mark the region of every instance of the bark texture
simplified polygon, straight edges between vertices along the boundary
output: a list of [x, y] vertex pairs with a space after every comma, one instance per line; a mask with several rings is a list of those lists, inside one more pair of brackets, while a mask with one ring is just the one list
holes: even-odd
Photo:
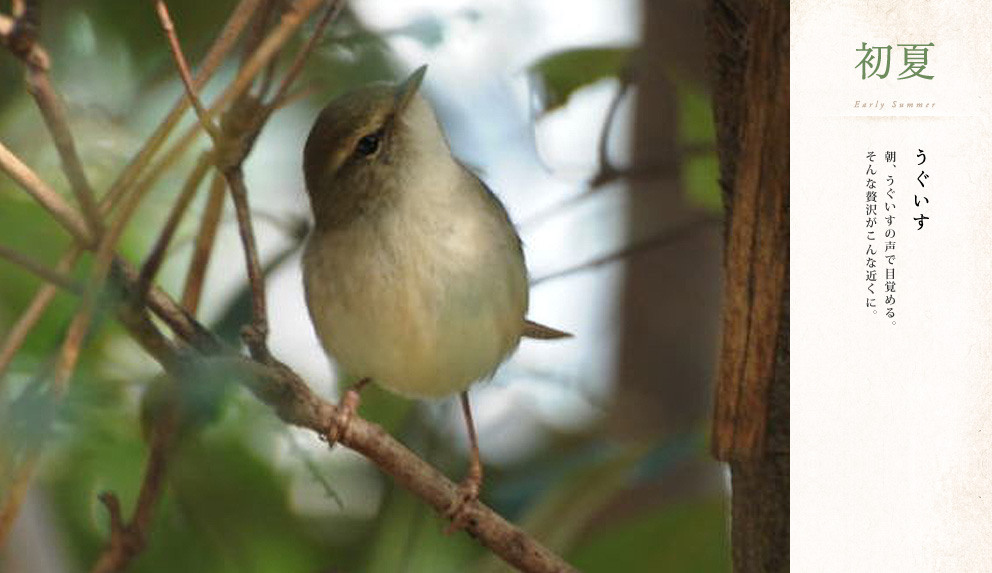
[[716, 458], [729, 463], [732, 471], [732, 533], [734, 570], [739, 573], [788, 571], [789, 567], [789, 77], [789, 3], [778, 0], [713, 0], [708, 7], [708, 40], [714, 76], [714, 99], [722, 184], [727, 212], [723, 336], [714, 409], [713, 448]]

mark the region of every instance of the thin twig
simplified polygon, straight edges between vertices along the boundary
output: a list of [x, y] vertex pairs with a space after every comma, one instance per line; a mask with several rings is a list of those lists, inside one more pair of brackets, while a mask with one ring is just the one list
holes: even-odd
[[684, 223], [673, 228], [667, 229], [657, 234], [613, 252], [590, 260], [583, 263], [544, 275], [531, 280], [531, 286], [558, 279], [624, 259], [635, 254], [671, 244], [683, 239], [690, 234], [698, 229], [723, 222], [722, 218], [714, 216], [704, 216]]
[[205, 152], [200, 157], [196, 165], [189, 175], [178, 197], [173, 205], [168, 218], [143, 266], [140, 273], [135, 295], [137, 301], [143, 301], [146, 297], [151, 284], [164, 259], [166, 252], [180, 222], [203, 180], [211, 166], [211, 159], [210, 154]]
[[[228, 120], [223, 121], [222, 134], [213, 135], [216, 151], [217, 166], [224, 173], [234, 203], [252, 291], [252, 321], [246, 332], [246, 341], [255, 356], [262, 358], [267, 357], [266, 341], [268, 330], [264, 285], [243, 177], [241, 165], [269, 114], [252, 98], [245, 96], [253, 78], [275, 54], [288, 37], [320, 3], [309, 0], [301, 0], [298, 5], [283, 14], [281, 23], [261, 44], [244, 64], [236, 79], [214, 105], [219, 105], [229, 93], [236, 99]], [[164, 4], [159, 0], [157, 4], [168, 36], [174, 59], [182, 76], [186, 61], [170, 27]], [[208, 125], [209, 113], [197, 107], [202, 124]], [[189, 98], [195, 100], [196, 96], [184, 78]], [[324, 19], [328, 21], [335, 11], [330, 9]], [[254, 72], [249, 79], [245, 74], [246, 70]]]
[[[2, 389], [6, 372], [30, 332], [38, 322], [58, 292], [59, 288], [51, 284], [46, 284], [37, 291], [34, 297], [7, 335], [0, 350], [0, 389]], [[62, 258], [55, 267], [56, 272], [64, 273], [71, 269], [82, 253], [82, 249], [74, 245]]]
[[97, 205], [94, 192], [88, 181], [66, 118], [64, 108], [51, 83], [48, 73], [37, 66], [28, 66], [28, 80], [29, 90], [40, 110], [60, 156], [63, 168], [72, 190], [81, 208], [82, 213], [93, 235], [97, 238], [102, 233], [103, 225]]
[[0, 259], [5, 259], [27, 270], [47, 282], [74, 293], [79, 294], [82, 290], [79, 284], [70, 277], [37, 261], [29, 256], [22, 253], [6, 245], [0, 244]]
[[10, 483], [4, 496], [0, 508], [0, 547], [3, 547], [4, 542], [12, 528], [29, 487], [39, 459], [39, 451], [34, 449], [27, 457], [15, 470], [14, 476]]
[[[26, 42], [23, 41], [23, 35], [19, 38], [17, 21], [7, 16], [0, 14], [0, 44], [11, 50], [16, 56], [32, 65], [47, 70], [50, 66], [50, 61], [48, 55], [34, 41]], [[24, 48], [25, 43], [28, 44], [26, 52]]]
[[92, 573], [110, 573], [125, 570], [135, 556], [144, 549], [155, 508], [164, 490], [168, 461], [175, 443], [179, 416], [177, 404], [170, 402], [163, 409], [153, 427], [150, 442], [150, 449], [138, 498], [130, 522], [124, 523], [119, 501], [115, 494], [109, 492], [102, 494], [100, 498], [106, 507], [110, 518], [111, 534], [107, 545], [92, 568]]
[[265, 37], [265, 31], [269, 28], [272, 17], [278, 7], [287, 3], [282, 0], [262, 0], [262, 4], [259, 11], [255, 12], [249, 24], [249, 28], [244, 40], [240, 57], [239, 66], [243, 67], [248, 60], [255, 52], [261, 44]]
[[298, 88], [286, 94], [280, 102], [276, 106], [277, 109], [288, 107], [294, 103], [308, 96], [316, 91], [316, 87], [311, 85]]
[[518, 224], [519, 229], [536, 228], [554, 216], [565, 211], [569, 207], [597, 195], [602, 187], [617, 180], [622, 179], [634, 180], [644, 178], [653, 178], [674, 177], [678, 175], [685, 159], [697, 156], [712, 154], [715, 150], [712, 144], [689, 144], [681, 147], [677, 155], [664, 160], [619, 167], [611, 167], [607, 170], [600, 170], [584, 191], [570, 196], [559, 202], [532, 215]]
[[252, 293], [252, 318], [245, 341], [254, 356], [264, 361], [268, 358], [266, 340], [268, 333], [268, 325], [264, 279], [255, 239], [247, 196], [247, 190], [244, 184], [242, 168], [238, 164], [224, 171], [237, 216], [239, 233], [243, 246], [249, 281]]
[[622, 101], [629, 88], [630, 84], [629, 80], [625, 77], [621, 75], [619, 88], [610, 102], [609, 107], [602, 126], [597, 148], [597, 152], [599, 165], [598, 172], [592, 179], [592, 187], [595, 188], [601, 186], [597, 182], [607, 178], [608, 174], [616, 173], [616, 171], [609, 157], [609, 137], [612, 131], [612, 127], [615, 121], [616, 115]]
[[220, 145], [221, 137], [219, 130], [212, 122], [197, 95], [195, 87], [173, 23], [164, 0], [155, 0], [156, 11], [167, 37], [172, 54], [188, 98], [196, 113], [201, 125], [216, 145]]
[[306, 61], [322, 37], [328, 25], [336, 20], [344, 6], [344, 0], [335, 0], [329, 5], [310, 38], [304, 46], [297, 54], [289, 69], [284, 77], [276, 94], [267, 106], [272, 109], [280, 107], [287, 94], [303, 68]]
[[282, 14], [279, 24], [269, 33], [254, 52], [242, 65], [235, 79], [214, 102], [208, 115], [211, 115], [227, 103], [239, 98], [247, 92], [255, 78], [279, 51], [285, 42], [290, 38], [309, 16], [313, 12], [326, 0], [298, 0]]
[[202, 217], [192, 256], [190, 260], [182, 297], [182, 307], [192, 314], [196, 315], [208, 266], [211, 259], [212, 250], [217, 234], [223, 211], [225, 192], [225, 181], [221, 175], [216, 173], [212, 182], [207, 201]]
[[[112, 205], [135, 183], [160, 149], [178, 123], [189, 104], [188, 98], [183, 94], [177, 100], [168, 114], [156, 128], [139, 151], [118, 176], [107, 193], [105, 200]], [[228, 20], [201, 63], [193, 80], [194, 87], [199, 90], [207, 83], [241, 35], [262, 0], [242, 0], [232, 12]], [[166, 156], [175, 156], [178, 149], [187, 147], [193, 140], [198, 130], [199, 123], [188, 131]]]
[[[253, 356], [264, 362], [272, 361], [266, 343], [268, 328], [264, 281], [253, 229], [241, 164], [249, 152], [254, 141], [262, 127], [274, 111], [281, 106], [291, 86], [301, 71], [304, 64], [329, 24], [334, 21], [343, 7], [342, 0], [337, 0], [329, 5], [310, 38], [297, 55], [283, 79], [276, 94], [268, 104], [261, 106], [257, 115], [249, 117], [254, 120], [248, 123], [240, 137], [244, 143], [239, 148], [241, 155], [237, 160], [232, 159], [230, 166], [224, 170], [238, 219], [238, 226], [244, 249], [252, 293], [252, 322], [244, 333], [244, 339]], [[283, 14], [283, 21], [287, 21], [289, 14]], [[252, 105], [254, 101], [241, 103]], [[235, 109], [242, 107], [236, 102]]]
[[[245, 93], [254, 77], [302, 23], [303, 19], [320, 5], [317, 0], [300, 0], [301, 5], [294, 8], [291, 14], [284, 16], [278, 27], [268, 35], [259, 47], [246, 62], [234, 80], [206, 111], [206, 116], [212, 118], [231, 101]], [[101, 207], [115, 206], [123, 195], [128, 192], [151, 162], [154, 156], [178, 122], [188, 103], [188, 99], [183, 95], [163, 122], [159, 126], [142, 149], [117, 178], [101, 202]], [[216, 68], [236, 40], [251, 17], [261, 0], [242, 0], [207, 55], [194, 81], [194, 87], [199, 89]], [[172, 147], [150, 169], [151, 173], [144, 178], [146, 191], [166, 169], [177, 161], [196, 138], [201, 125], [197, 123], [188, 129]]]
[[[246, 40], [240, 64], [243, 65], [260, 44], [264, 37], [264, 32], [270, 25], [271, 18], [276, 15], [277, 9], [285, 4], [276, 0], [267, 0], [263, 10], [258, 13], [252, 33]], [[265, 99], [271, 87], [278, 67], [279, 55], [270, 60], [262, 74], [256, 94], [257, 99]]]
[[37, 43], [37, 36], [40, 25], [40, 7], [37, 2], [28, 2], [20, 13], [10, 34], [17, 36], [8, 42], [13, 52], [23, 60], [27, 69], [27, 83], [29, 91], [34, 98], [57, 149], [67, 178], [81, 208], [83, 216], [93, 236], [98, 237], [102, 231], [102, 223], [93, 190], [87, 178], [65, 115], [64, 107], [51, 83], [48, 73], [49, 64], [47, 54]]
[[99, 499], [107, 510], [110, 523], [110, 546], [102, 553], [91, 571], [116, 571], [121, 563], [127, 562], [144, 548], [144, 539], [131, 535], [128, 527], [124, 520], [119, 499], [113, 492], [104, 492], [99, 495]]
[[0, 169], [13, 179], [53, 216], [55, 220], [77, 240], [83, 244], [89, 246], [93, 244], [93, 238], [80, 214], [34, 172], [6, 147], [0, 141]]

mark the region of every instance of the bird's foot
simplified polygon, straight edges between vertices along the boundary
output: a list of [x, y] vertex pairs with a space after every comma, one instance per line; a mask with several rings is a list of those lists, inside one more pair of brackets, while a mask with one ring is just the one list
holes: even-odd
[[363, 379], [346, 391], [337, 407], [337, 411], [327, 432], [326, 437], [328, 444], [332, 447], [337, 443], [346, 440], [348, 431], [352, 417], [354, 416], [360, 403], [360, 391], [369, 381], [369, 379]]
[[479, 471], [471, 470], [465, 480], [459, 484], [457, 497], [445, 513], [445, 517], [451, 521], [445, 532], [449, 535], [463, 529], [469, 524], [471, 519], [470, 506], [478, 500], [482, 483], [481, 466]]
[[276, 361], [267, 347], [268, 326], [263, 323], [253, 323], [245, 326], [241, 329], [241, 337], [253, 358], [262, 363], [267, 365], [271, 365]]

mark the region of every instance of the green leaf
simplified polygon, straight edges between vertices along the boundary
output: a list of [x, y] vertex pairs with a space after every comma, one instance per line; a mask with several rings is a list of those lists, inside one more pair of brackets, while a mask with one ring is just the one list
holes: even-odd
[[686, 149], [681, 170], [681, 182], [690, 202], [714, 214], [723, 213], [722, 195], [719, 183], [719, 163], [715, 149], [716, 134], [711, 100], [703, 90], [686, 81], [676, 81], [678, 97], [678, 141]]
[[682, 184], [690, 202], [702, 208], [711, 213], [718, 214], [723, 213], [723, 206], [721, 190], [719, 184], [719, 162], [715, 152], [684, 158], [681, 173]]
[[634, 50], [630, 47], [598, 47], [594, 48], [581, 48], [555, 53], [545, 57], [532, 64], [528, 70], [541, 92], [541, 113], [545, 114], [565, 105], [573, 93], [579, 89], [604, 79], [612, 77], [622, 78], [629, 66]]
[[716, 136], [712, 101], [705, 91], [683, 80], [675, 83], [678, 96], [679, 119], [678, 124], [678, 138], [681, 143], [688, 145], [714, 144]]

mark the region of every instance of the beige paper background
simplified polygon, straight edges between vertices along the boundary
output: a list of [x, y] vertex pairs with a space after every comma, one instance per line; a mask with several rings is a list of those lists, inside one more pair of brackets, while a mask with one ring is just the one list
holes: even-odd
[[[792, 356], [791, 555], [793, 571], [992, 571], [992, 224], [992, 2], [901, 1], [793, 1], [791, 21], [791, 341]], [[865, 186], [868, 149], [877, 152], [875, 165], [884, 168], [884, 151], [896, 150], [897, 299], [895, 323], [865, 307]], [[893, 46], [889, 78], [862, 80], [858, 68], [860, 44]], [[934, 80], [895, 80], [903, 68], [900, 43], [930, 43], [928, 72]], [[854, 100], [936, 102], [930, 110], [854, 110]], [[929, 197], [924, 230], [916, 231], [913, 194]], [[931, 176], [922, 190], [914, 179], [921, 168]], [[926, 164], [917, 168], [917, 149], [926, 151]]]

